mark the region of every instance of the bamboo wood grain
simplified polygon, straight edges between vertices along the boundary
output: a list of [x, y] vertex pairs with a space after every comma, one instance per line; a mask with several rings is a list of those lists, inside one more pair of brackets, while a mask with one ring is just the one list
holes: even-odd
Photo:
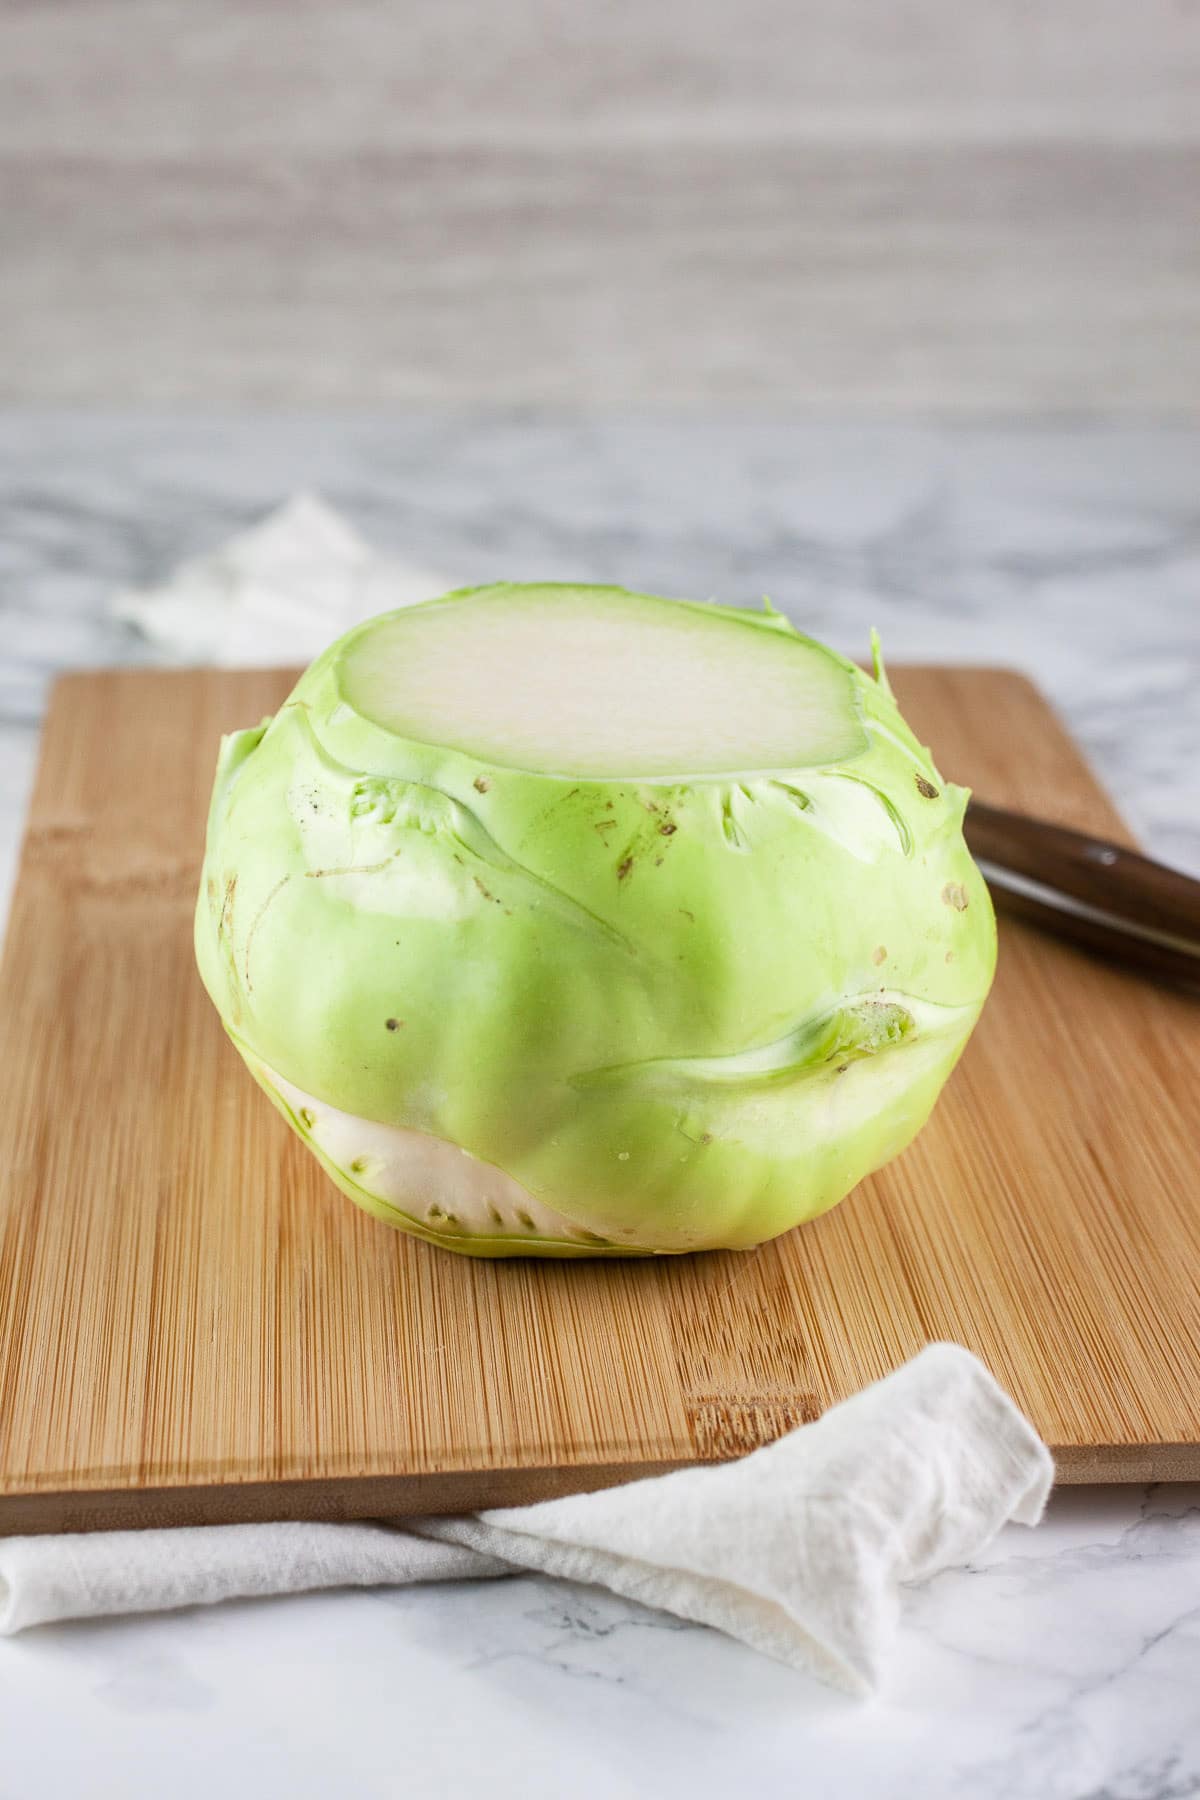
[[[333, 1189], [246, 1076], [202, 991], [191, 960], [191, 913], [217, 735], [274, 709], [291, 683], [287, 673], [113, 673], [65, 678], [52, 698], [0, 986], [0, 1532], [249, 1518], [375, 1516], [519, 1501], [745, 1451], [819, 1412], [940, 1336], [968, 1344], [994, 1369], [1054, 1448], [1062, 1480], [1200, 1477], [1200, 1155], [1200, 1006], [1005, 918], [995, 996], [929, 1128], [905, 1156], [826, 1217], [755, 1253], [621, 1264], [472, 1263], [394, 1234], [355, 1210]], [[1128, 844], [1120, 821], [1035, 689], [1004, 672], [902, 670], [900, 700], [944, 770], [990, 799]]]

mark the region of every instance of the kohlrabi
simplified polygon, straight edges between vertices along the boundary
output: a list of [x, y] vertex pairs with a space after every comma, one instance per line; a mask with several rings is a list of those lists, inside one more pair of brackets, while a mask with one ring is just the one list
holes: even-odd
[[944, 782], [900, 715], [877, 659], [875, 678], [796, 631], [781, 617], [590, 587], [502, 585], [453, 595], [360, 625], [318, 658], [274, 719], [223, 740], [195, 930], [200, 971], [230, 1036], [257, 1079], [342, 1190], [381, 1219], [445, 1247], [481, 1255], [593, 1256], [754, 1246], [825, 1210], [913, 1139], [963, 1048], [992, 980], [996, 934], [986, 889], [962, 841], [965, 792]]

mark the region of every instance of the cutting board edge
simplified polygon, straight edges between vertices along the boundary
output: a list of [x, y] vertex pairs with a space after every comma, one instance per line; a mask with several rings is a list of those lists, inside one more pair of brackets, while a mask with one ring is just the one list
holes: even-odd
[[[491, 1507], [514, 1506], [612, 1487], [698, 1465], [693, 1458], [669, 1461], [350, 1478], [326, 1478], [178, 1487], [127, 1488], [11, 1494], [0, 1498], [0, 1537], [283, 1521], [393, 1520], [425, 1515], [470, 1513]], [[1056, 1487], [1102, 1483], [1134, 1485], [1200, 1481], [1200, 1442], [1164, 1445], [1052, 1446]]]
[[1200, 1481], [1200, 1440], [1150, 1445], [1051, 1446], [1055, 1464], [1055, 1483], [1061, 1486], [1102, 1484], [1106, 1483], [1138, 1485]]
[[390, 1476], [338, 1477], [163, 1487], [57, 1490], [0, 1496], [0, 1537], [297, 1520], [320, 1522], [396, 1519], [428, 1515], [471, 1513], [493, 1507], [516, 1506], [627, 1484], [632, 1481], [698, 1466], [695, 1458], [651, 1462], [461, 1471]]

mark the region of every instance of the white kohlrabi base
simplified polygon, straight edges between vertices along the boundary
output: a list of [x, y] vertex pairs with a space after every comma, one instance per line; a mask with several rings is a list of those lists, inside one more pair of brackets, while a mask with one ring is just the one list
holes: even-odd
[[598, 1237], [543, 1204], [503, 1171], [442, 1138], [408, 1128], [390, 1126], [344, 1112], [306, 1093], [268, 1066], [260, 1063], [261, 1076], [285, 1101], [312, 1147], [366, 1194], [381, 1201], [427, 1229], [451, 1237], [527, 1237], [596, 1244]]

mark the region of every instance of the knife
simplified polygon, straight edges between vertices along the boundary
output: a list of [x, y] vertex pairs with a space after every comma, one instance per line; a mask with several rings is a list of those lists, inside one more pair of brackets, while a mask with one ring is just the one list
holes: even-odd
[[1200, 986], [1200, 881], [1119, 844], [971, 799], [964, 822], [966, 840], [991, 890], [997, 909], [1022, 917], [1109, 958], [1124, 961], [1173, 980]]

